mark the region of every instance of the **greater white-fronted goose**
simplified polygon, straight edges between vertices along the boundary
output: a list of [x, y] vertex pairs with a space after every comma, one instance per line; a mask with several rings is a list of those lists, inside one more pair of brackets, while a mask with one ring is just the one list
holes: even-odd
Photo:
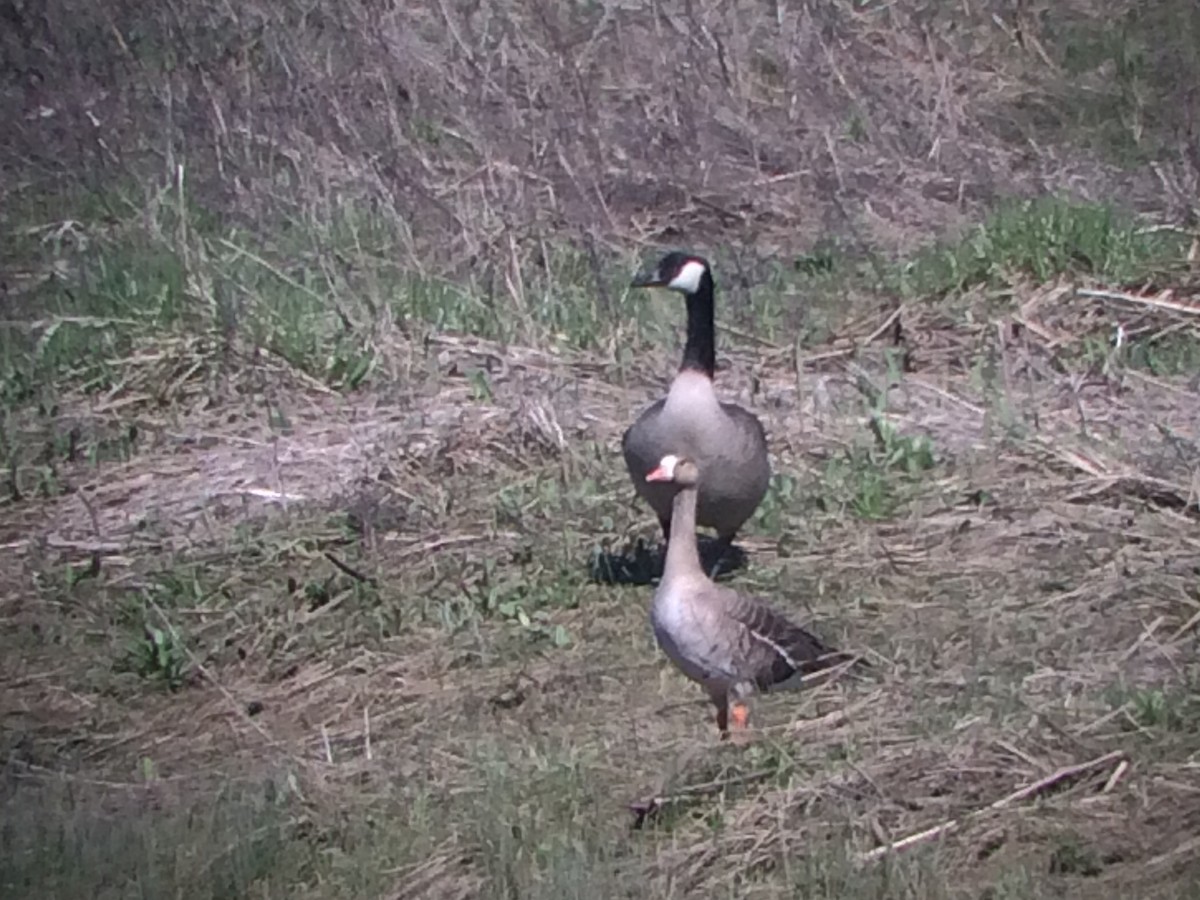
[[632, 281], [632, 287], [660, 287], [679, 292], [686, 298], [687, 331], [682, 363], [666, 397], [649, 406], [624, 433], [622, 444], [624, 458], [637, 493], [655, 510], [667, 542], [672, 534], [672, 488], [647, 480], [646, 476], [668, 453], [683, 453], [698, 463], [701, 473], [697, 517], [698, 524], [715, 529], [719, 540], [717, 563], [745, 521], [753, 514], [768, 488], [770, 470], [764, 429], [758, 418], [737, 404], [719, 401], [713, 386], [715, 366], [714, 281], [706, 259], [674, 251]]
[[731, 721], [735, 730], [747, 728], [749, 711], [745, 701], [755, 692], [799, 686], [804, 677], [852, 659], [849, 655], [836, 651], [762, 601], [711, 582], [701, 567], [695, 540], [691, 537], [696, 519], [698, 485], [703, 485], [703, 470], [690, 458], [668, 454], [644, 478], [670, 492], [673, 501], [672, 534], [668, 544], [664, 573], [652, 603], [651, 620], [658, 643], [677, 667], [706, 691], [716, 708], [716, 722], [723, 738], [728, 736]]

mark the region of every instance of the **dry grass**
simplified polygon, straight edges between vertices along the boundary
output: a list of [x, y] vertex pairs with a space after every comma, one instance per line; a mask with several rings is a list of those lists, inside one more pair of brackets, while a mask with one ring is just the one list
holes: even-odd
[[[365, 895], [490, 896], [504, 883], [525, 895], [570, 890], [581, 896], [786, 895], [792, 886], [873, 896], [968, 896], [990, 884], [1015, 896], [1091, 893], [1099, 883], [1142, 896], [1183, 896], [1200, 814], [1196, 769], [1196, 491], [1200, 398], [1187, 377], [1152, 379], [1112, 358], [1088, 375], [1054, 371], [1070, 348], [1041, 341], [1031, 324], [1018, 344], [996, 324], [950, 334], [921, 325], [936, 314], [916, 306], [901, 312], [904, 331], [942, 339], [938, 355], [915, 355], [902, 375], [866, 344], [851, 365], [813, 347], [814, 368], [736, 351], [723, 385], [763, 412], [779, 471], [798, 486], [790, 501], [745, 537], [752, 561], [738, 579], [810, 619], [819, 631], [874, 660], [877, 674], [762, 703], [760, 741], [745, 750], [717, 747], [700, 698], [656, 657], [645, 634], [646, 588], [591, 584], [585, 575], [593, 546], [616, 550], [653, 527], [630, 501], [614, 448], [622, 423], [651, 391], [613, 388], [602, 361], [443, 339], [435, 373], [396, 403], [370, 393], [339, 399], [290, 387], [287, 429], [223, 408], [191, 417], [182, 433], [142, 418], [143, 442], [128, 465], [63, 466], [64, 497], [9, 507], [9, 594], [3, 674], [10, 771], [17, 783], [82, 779], [113, 803], [148, 792], [166, 809], [202, 784], [238, 773], [284, 772], [300, 798], [285, 813], [291, 842], [318, 828], [346, 854], [366, 840], [334, 807], [390, 822], [366, 844], [377, 864]], [[906, 435], [927, 434], [937, 452], [935, 469], [890, 483], [903, 496], [895, 514], [874, 524], [847, 513], [829, 464], [869, 442], [872, 414]], [[110, 669], [126, 633], [112, 607], [141, 596], [147, 617], [186, 631], [190, 674], [179, 693], [160, 693]], [[480, 353], [503, 362], [486, 398], [472, 397], [462, 372]], [[631, 833], [627, 804], [657, 794], [667, 806], [653, 824]], [[897, 853], [889, 887], [876, 880], [880, 846], [926, 834]], [[1023, 294], [1017, 308], [1028, 324], [1060, 287]], [[163, 574], [193, 569], [200, 588], [164, 590]], [[995, 378], [972, 379], [970, 360], [996, 354]], [[861, 383], [890, 381], [883, 399], [865, 403]], [[87, 574], [65, 584], [55, 576], [72, 564]], [[151, 760], [154, 778], [124, 784]], [[1048, 781], [1060, 768], [1101, 763]], [[579, 866], [594, 887], [567, 878]]]
[[[186, 8], [127, 0], [98, 9], [57, 0], [39, 15], [12, 4], [6, 46], [11, 81], [0, 97], [15, 128], [7, 152], [30, 176], [8, 189], [14, 200], [35, 202], [50, 182], [103, 188], [108, 216], [118, 212], [117, 186], [141, 206], [166, 192], [183, 165], [190, 203], [254, 228], [268, 222], [321, 231], [340, 210], [382, 210], [393, 228], [388, 256], [421, 273], [442, 272], [487, 283], [521, 309], [523, 280], [566, 240], [595, 260], [637, 243], [736, 244], [757, 260], [800, 253], [829, 238], [860, 253], [909, 249], [970, 220], [1001, 197], [1063, 193], [1179, 215], [1195, 208], [1197, 101], [1176, 76], [1197, 70], [1189, 6], [1172, 3], [1138, 19], [1133, 5], [968, 3], [810, 4], [769, 9], [754, 4], [690, 3], [652, 6], [515, 2], [486, 6], [441, 3], [425, 8], [358, 0], [325, 10], [284, 3]], [[1128, 22], [1120, 38], [1105, 35], [1111, 21]], [[1133, 157], [1140, 165], [1117, 167], [1106, 156]], [[1086, 117], [1106, 113], [1103, 131]]]
[[[990, 898], [1197, 897], [1200, 574], [1200, 296], [1196, 268], [1196, 100], [1177, 73], [1200, 73], [1191, 7], [1165, 2], [1140, 19], [1131, 3], [572, 4], [140, 4], [0, 4], [4, 113], [1, 274], [0, 745], [0, 886], [18, 896]], [[743, 541], [749, 561], [730, 581], [764, 595], [874, 668], [757, 704], [753, 744], [719, 746], [703, 700], [654, 650], [645, 621], [655, 524], [634, 501], [616, 452], [620, 431], [671, 375], [679, 309], [624, 288], [629, 257], [665, 243], [704, 247], [719, 262], [722, 389], [764, 418], [778, 476]], [[1050, 193], [1073, 197], [980, 220], [997, 200]], [[1109, 200], [1144, 217], [1129, 223], [1078, 200]], [[929, 244], [974, 222], [961, 243]]]

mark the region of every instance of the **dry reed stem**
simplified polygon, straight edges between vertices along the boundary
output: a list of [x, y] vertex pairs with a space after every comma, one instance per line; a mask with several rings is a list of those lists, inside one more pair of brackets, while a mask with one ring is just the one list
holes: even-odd
[[[886, 845], [858, 855], [857, 862], [861, 864], [873, 862], [886, 856], [940, 837], [964, 825], [989, 813], [1041, 794], [1063, 782], [1102, 770], [1119, 761], [1122, 766], [1126, 764], [1124, 751], [1113, 751], [1090, 761], [1062, 768], [995, 801], [986, 807], [974, 811], [962, 817], [944, 822]], [[1115, 769], [1106, 784], [1113, 783], [1118, 776]]]

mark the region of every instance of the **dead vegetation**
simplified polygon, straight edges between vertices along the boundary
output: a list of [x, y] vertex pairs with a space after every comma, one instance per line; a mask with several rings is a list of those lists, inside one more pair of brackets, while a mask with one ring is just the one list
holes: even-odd
[[[1063, 193], [1179, 215], [1195, 213], [1197, 99], [1186, 86], [1196, 70], [1194, 21], [1186, 4], [1167, 3], [1139, 19], [1130, 3], [800, 4], [436, 4], [429, 8], [383, 3], [210, 5], [202, 11], [121, 1], [100, 11], [61, 0], [38, 9], [15, 0], [6, 4], [9, 153], [37, 174], [10, 192], [41, 191], [47, 181], [81, 179], [90, 190], [103, 186], [109, 215], [121, 215], [114, 185], [142, 206], [183, 167], [190, 203], [261, 231], [265, 222], [323, 231], [341, 209], [372, 206], [390, 223], [388, 255], [419, 272], [447, 272], [490, 286], [520, 307], [520, 283], [565, 241], [603, 258], [636, 242], [747, 247], [760, 259], [805, 252], [820, 240], [836, 239], [863, 253], [918, 247], [1006, 197]], [[1108, 144], [1099, 146], [1090, 116], [1101, 118]], [[1119, 37], [1106, 30], [1112, 20], [1126, 25]], [[1143, 164], [1118, 167], [1114, 154]]]
[[[644, 632], [645, 589], [587, 583], [586, 556], [596, 544], [619, 551], [631, 534], [652, 532], [611, 461], [624, 411], [637, 401], [603, 383], [600, 362], [565, 362], [474, 341], [437, 351], [444, 372], [410, 403], [387, 405], [369, 393], [342, 401], [292, 389], [287, 430], [220, 410], [190, 418], [186, 440], [143, 422], [144, 444], [127, 465], [63, 466], [64, 497], [10, 507], [10, 583], [33, 586], [8, 595], [4, 673], [15, 803], [29, 781], [100, 780], [104, 796], [148, 792], [168, 807], [224, 775], [283, 770], [299, 796], [279, 828], [298, 841], [309, 827], [336, 829], [323, 840], [353, 846], [364, 837], [329, 820], [331, 805], [393, 820], [392, 841], [366, 845], [388, 863], [374, 889], [402, 896], [489, 896], [497, 883], [537, 896], [567, 889], [569, 868], [583, 866], [601, 894], [775, 893], [818, 882], [866, 896], [970, 895], [992, 883], [1026, 897], [1053, 888], [1082, 896], [1101, 883], [1142, 896], [1166, 896], [1192, 869], [1199, 782], [1195, 779], [1198, 394], [1187, 378], [1152, 378], [1122, 365], [1117, 351], [1093, 371], [1054, 373], [1070, 349], [993, 328], [942, 337], [964, 351], [889, 369], [877, 343], [861, 347], [853, 364], [823, 359], [813, 368], [736, 353], [734, 372], [754, 373], [781, 474], [799, 486], [769, 529], [749, 536], [749, 582], [786, 604], [803, 604], [817, 630], [872, 659], [878, 673], [765, 703], [761, 742], [740, 755], [714, 745], [701, 706], [653, 653]], [[937, 464], [913, 477], [887, 475], [897, 512], [872, 523], [832, 488], [830, 464], [869, 442], [872, 415], [901, 435], [926, 434]], [[108, 607], [138, 597], [151, 624], [185, 633], [180, 689], [162, 694], [137, 676], [102, 671], [129, 640]], [[507, 361], [486, 398], [471, 398], [457, 369], [483, 350]], [[987, 351], [1007, 375], [972, 386], [969, 362]], [[491, 815], [522, 833], [506, 846], [496, 834], [461, 829]], [[650, 793], [659, 812], [633, 834], [626, 806]], [[855, 461], [843, 482], [865, 491], [873, 464]], [[861, 379], [875, 381], [882, 396], [865, 404]], [[155, 775], [121, 787], [151, 759]], [[564, 827], [587, 849], [555, 843]], [[435, 845], [421, 852], [404, 843], [418, 834]], [[929, 313], [900, 316], [908, 333]], [[1031, 320], [1039, 293], [1017, 306]], [[871, 873], [889, 864], [893, 888]]]
[[[1197, 70], [1194, 11], [1166, 2], [1138, 20], [1131, 4], [543, 4], [83, 6], [3, 4], [7, 113], [4, 276], [0, 670], [3, 770], [0, 880], [5, 892], [42, 896], [571, 897], [1192, 897], [1199, 878], [1200, 282], [1197, 278], [1195, 96], [1168, 73]], [[633, 500], [615, 451], [621, 430], [672, 369], [678, 309], [635, 302], [623, 286], [630, 249], [667, 242], [709, 247], [721, 268], [721, 384], [767, 424], [777, 476], [743, 543], [749, 564], [734, 575], [874, 667], [759, 704], [760, 739], [748, 747], [717, 746], [701, 701], [654, 652], [645, 623], [648, 587], [602, 580], [598, 558], [644, 569], [654, 522]], [[1061, 191], [1074, 199], [983, 219], [996, 200]], [[1073, 203], [1104, 198], [1147, 216], [1127, 225]], [[973, 221], [962, 240], [892, 259]], [[1103, 37], [1100, 21], [1125, 23], [1121, 39]]]

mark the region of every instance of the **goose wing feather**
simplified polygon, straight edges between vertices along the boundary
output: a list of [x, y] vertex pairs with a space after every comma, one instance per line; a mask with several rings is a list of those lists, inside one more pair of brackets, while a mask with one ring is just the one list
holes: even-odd
[[743, 435], [747, 443], [761, 447], [764, 456], [766, 452], [766, 438], [765, 429], [761, 421], [756, 415], [737, 404], [729, 402], [721, 402], [721, 408], [732, 423]]
[[736, 657], [739, 680], [753, 683], [760, 690], [764, 691], [788, 681], [797, 675], [806, 676], [838, 664], [848, 658], [846, 654], [836, 651], [815, 635], [795, 624], [779, 612], [760, 600], [728, 588], [716, 588], [720, 593], [720, 601], [737, 637]]

